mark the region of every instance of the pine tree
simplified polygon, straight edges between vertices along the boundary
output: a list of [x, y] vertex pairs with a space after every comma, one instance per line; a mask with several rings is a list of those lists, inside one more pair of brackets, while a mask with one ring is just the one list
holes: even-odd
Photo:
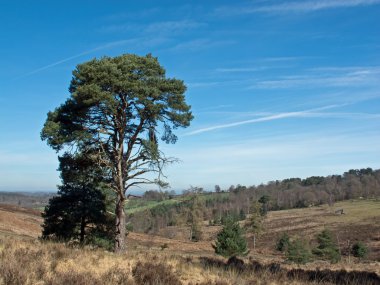
[[193, 241], [200, 241], [202, 238], [202, 231], [201, 226], [203, 219], [203, 214], [202, 210], [204, 206], [204, 202], [200, 198], [199, 194], [195, 193], [194, 193], [190, 199], [189, 202], [190, 203], [187, 222], [190, 227], [190, 240]]
[[259, 197], [261, 198], [257, 201], [262, 204], [261, 211], [262, 216], [266, 216], [268, 211], [268, 205], [270, 200], [270, 196], [266, 195], [265, 195], [261, 197]]
[[365, 258], [367, 256], [368, 252], [368, 247], [363, 243], [359, 241], [360, 242], [355, 243], [352, 247], [352, 252], [355, 257], [361, 258]]
[[301, 239], [297, 239], [295, 240], [290, 242], [287, 249], [286, 254], [288, 260], [294, 262], [298, 264], [304, 264], [310, 261], [311, 255], [311, 253], [308, 245], [306, 241]]
[[263, 229], [263, 224], [264, 218], [262, 209], [262, 205], [258, 201], [254, 201], [251, 208], [251, 215], [246, 226], [247, 230], [252, 233], [253, 233], [254, 243], [254, 250], [256, 247], [256, 241], [258, 237], [261, 233]]
[[243, 256], [248, 254], [247, 244], [246, 240], [244, 236], [244, 232], [238, 223], [233, 221], [233, 220], [229, 218], [222, 230], [218, 233], [216, 242], [213, 246], [216, 254], [223, 256], [227, 258], [233, 257], [241, 255]]
[[330, 231], [326, 229], [317, 235], [318, 244], [320, 244], [314, 249], [313, 250], [313, 254], [314, 254], [322, 258], [330, 261], [334, 263], [338, 262], [341, 258], [340, 251], [331, 231]]
[[287, 233], [283, 233], [277, 242], [276, 246], [276, 250], [283, 252], [286, 251], [289, 245], [290, 241], [290, 239]]
[[41, 133], [41, 138], [46, 141], [56, 151], [66, 150], [74, 154], [81, 147], [97, 149], [97, 162], [103, 167], [107, 169], [111, 177], [108, 184], [114, 193], [114, 230], [115, 234], [114, 243], [116, 253], [123, 253], [126, 248], [125, 242], [126, 234], [126, 218], [125, 207], [127, 199], [127, 191], [134, 187], [139, 187], [146, 184], [155, 184], [161, 187], [167, 186], [167, 182], [161, 180], [164, 166], [178, 160], [165, 156], [159, 141], [170, 144], [178, 141], [174, 131], [181, 127], [188, 127], [193, 118], [190, 106], [186, 104], [185, 95], [186, 87], [183, 81], [173, 78], [167, 78], [165, 69], [160, 65], [158, 59], [149, 54], [145, 56], [139, 56], [131, 54], [125, 54], [117, 57], [104, 57], [79, 64], [74, 71], [69, 89], [70, 97], [61, 105], [49, 113]]
[[101, 181], [103, 177], [101, 169], [95, 166], [89, 155], [83, 153], [73, 156], [66, 154], [59, 158], [60, 164], [59, 169], [61, 173], [62, 185], [58, 186], [58, 195], [51, 198], [42, 215], [44, 221], [42, 235], [42, 239], [54, 239], [66, 241], [71, 240], [77, 240], [81, 243], [89, 242], [92, 239], [110, 235], [111, 237], [112, 230], [106, 227], [111, 226], [106, 210], [106, 202]]

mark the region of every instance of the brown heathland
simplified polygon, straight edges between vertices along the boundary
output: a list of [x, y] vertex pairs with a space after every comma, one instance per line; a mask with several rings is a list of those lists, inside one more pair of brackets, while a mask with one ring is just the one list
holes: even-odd
[[[380, 279], [380, 263], [372, 260], [378, 256], [379, 238], [379, 224], [376, 219], [380, 216], [379, 201], [357, 201], [340, 203], [335, 206], [344, 209], [346, 215], [336, 216], [328, 206], [274, 212], [270, 212], [266, 221], [266, 231], [259, 240], [258, 249], [244, 259], [245, 263], [244, 267], [227, 265], [224, 259], [214, 255], [210, 240], [221, 227], [205, 227], [207, 240], [196, 243], [131, 232], [128, 236], [128, 251], [126, 255], [120, 256], [100, 249], [68, 247], [62, 244], [48, 243], [41, 243], [36, 237], [40, 235], [40, 226], [42, 220], [38, 211], [3, 205], [0, 206], [0, 284], [195, 284], [336, 284], [376, 284]], [[273, 250], [276, 238], [280, 233], [285, 231], [292, 235], [300, 235], [311, 238], [325, 227], [331, 228], [338, 235], [343, 247], [344, 241], [360, 239], [369, 244], [372, 254], [371, 261], [360, 262], [352, 258], [349, 264], [346, 257], [339, 263], [334, 265], [321, 261], [317, 261], [301, 266], [295, 266], [284, 261], [284, 257]]]

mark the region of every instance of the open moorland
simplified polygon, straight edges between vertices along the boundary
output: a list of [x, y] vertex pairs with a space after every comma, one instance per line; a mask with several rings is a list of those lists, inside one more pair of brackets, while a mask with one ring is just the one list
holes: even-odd
[[[378, 222], [380, 215], [380, 202], [373, 200], [356, 200], [337, 203], [333, 207], [323, 206], [298, 209], [269, 212], [265, 222], [265, 230], [258, 240], [256, 250], [252, 249], [252, 238], [248, 235], [251, 251], [244, 259], [244, 264], [227, 264], [224, 259], [215, 255], [211, 244], [221, 226], [208, 226], [205, 221], [203, 228], [204, 240], [197, 242], [186, 241], [148, 234], [130, 232], [127, 239], [128, 251], [124, 257], [103, 250], [88, 247], [79, 248], [74, 244], [69, 245], [41, 242], [36, 238], [40, 235], [42, 220], [39, 211], [4, 204], [0, 206], [0, 249], [2, 284], [219, 284], [379, 284], [380, 264], [380, 226]], [[274, 250], [277, 238], [282, 232], [286, 232], [291, 236], [300, 236], [309, 238], [313, 242], [314, 235], [325, 228], [331, 229], [337, 237], [344, 258], [338, 263], [333, 265], [325, 261], [314, 261], [305, 265], [295, 265], [287, 262], [282, 254]], [[366, 260], [359, 261], [345, 252], [347, 245], [358, 240], [362, 241], [368, 245], [370, 254]], [[333, 211], [337, 208], [344, 209], [345, 214], [339, 216]], [[173, 230], [184, 230], [179, 227]]]

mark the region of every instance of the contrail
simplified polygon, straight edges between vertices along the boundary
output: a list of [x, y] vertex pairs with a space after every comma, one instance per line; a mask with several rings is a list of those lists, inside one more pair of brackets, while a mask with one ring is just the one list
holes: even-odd
[[106, 44], [83, 52], [69, 57], [50, 64], [39, 68], [29, 72], [19, 77], [20, 78], [26, 77], [48, 69], [71, 60], [85, 55], [90, 54], [97, 51], [106, 49], [111, 48], [117, 46], [124, 45], [128, 43], [131, 43], [136, 41], [136, 39], [127, 39], [129, 40], [124, 40], [111, 42]]
[[189, 136], [207, 132], [215, 130], [220, 129], [228, 128], [242, 125], [255, 123], [268, 121], [277, 120], [285, 118], [298, 117], [306, 117], [311, 115], [315, 113], [313, 112], [320, 111], [335, 108], [344, 106], [347, 104], [343, 104], [339, 105], [331, 105], [313, 109], [301, 111], [293, 112], [288, 112], [272, 115], [259, 118], [241, 121], [209, 127], [200, 129], [184, 134], [184, 136]]

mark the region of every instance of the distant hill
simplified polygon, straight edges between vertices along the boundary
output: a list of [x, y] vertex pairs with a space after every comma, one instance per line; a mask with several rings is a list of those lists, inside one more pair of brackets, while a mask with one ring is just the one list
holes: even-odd
[[247, 186], [241, 185], [231, 186], [227, 189], [221, 189], [216, 185], [217, 192], [205, 192], [202, 188], [194, 187], [186, 191], [181, 195], [174, 195], [168, 192], [147, 191], [140, 199], [132, 199], [127, 202], [126, 209], [128, 222], [133, 226], [134, 231], [138, 232], [155, 234], [164, 232], [165, 227], [178, 226], [184, 223], [189, 210], [192, 206], [191, 197], [195, 195], [199, 197], [203, 205], [198, 210], [203, 218], [210, 224], [220, 224], [222, 218], [228, 215], [241, 219], [250, 214], [252, 203], [267, 195], [266, 209], [270, 211], [277, 211], [291, 209], [299, 209], [329, 204], [332, 208], [337, 202], [358, 199], [366, 200], [371, 199], [380, 199], [380, 170], [374, 170], [370, 168], [363, 169], [352, 169], [340, 175], [323, 176], [314, 176], [303, 179], [299, 178], [293, 178], [278, 180], [255, 186]]
[[10, 236], [29, 237], [35, 238], [41, 235], [41, 225], [43, 221], [41, 215], [40, 211], [28, 208], [24, 208], [19, 206], [4, 204], [0, 204], [0, 233], [4, 235]]
[[0, 204], [16, 205], [21, 207], [34, 208], [43, 208], [48, 203], [49, 199], [56, 195], [56, 193], [52, 192], [0, 192]]
[[[368, 260], [380, 262], [380, 226], [378, 222], [380, 215], [380, 200], [353, 200], [336, 203], [333, 208], [326, 205], [300, 209], [270, 211], [264, 223], [264, 231], [257, 241], [257, 249], [250, 254], [263, 261], [278, 261], [284, 259], [283, 255], [275, 250], [276, 241], [285, 231], [292, 237], [303, 237], [315, 244], [315, 236], [325, 228], [330, 229], [339, 240], [340, 249], [345, 259], [348, 259], [349, 246], [358, 241], [364, 242], [369, 248]], [[218, 225], [209, 225], [205, 220], [202, 225], [203, 239], [197, 243], [188, 241], [189, 229], [185, 226], [169, 226], [154, 234], [131, 232], [127, 235], [128, 248], [141, 248], [159, 250], [165, 245], [170, 252], [180, 254], [193, 254], [213, 257], [214, 251], [211, 245], [222, 227]], [[40, 215], [40, 211], [12, 205], [0, 205], [0, 242], [2, 236], [13, 237], [36, 238], [41, 235], [41, 225], [43, 221]], [[247, 239], [251, 249], [253, 246], [253, 240], [251, 235], [247, 233]], [[339, 215], [335, 213], [335, 209], [344, 209], [345, 214]], [[243, 219], [240, 224], [246, 223]]]

